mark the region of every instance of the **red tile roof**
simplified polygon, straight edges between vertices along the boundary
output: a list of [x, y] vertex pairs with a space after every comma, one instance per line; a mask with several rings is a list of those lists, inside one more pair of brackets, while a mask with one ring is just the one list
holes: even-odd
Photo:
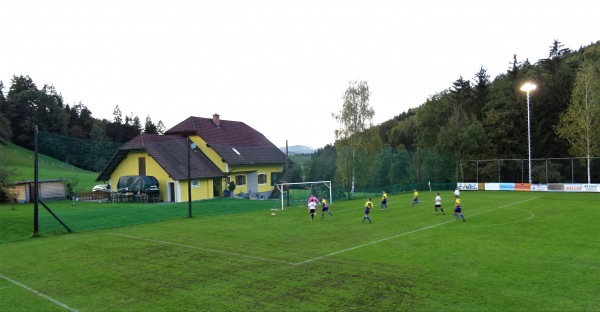
[[190, 117], [165, 132], [165, 135], [184, 134], [197, 134], [212, 148], [230, 165], [253, 165], [276, 164], [285, 164], [286, 157], [284, 153], [259, 132], [242, 122], [225, 120], [221, 120], [216, 116], [212, 118]]
[[[157, 135], [141, 134], [131, 140], [123, 145], [100, 174], [97, 179], [98, 181], [110, 179], [110, 175], [127, 155], [130, 151], [134, 151], [138, 150], [145, 151], [162, 167], [169, 176], [175, 180], [184, 180], [188, 178], [187, 156], [188, 146], [188, 142], [186, 136], [170, 135]], [[222, 177], [225, 176], [218, 167], [201, 151], [197, 148], [190, 151], [190, 177], [193, 179], [200, 179]]]
[[[108, 180], [116, 168], [130, 151], [138, 150], [147, 152], [163, 169], [173, 180], [182, 180], [187, 179], [187, 150], [188, 146], [187, 135], [198, 135], [226, 162], [231, 166], [244, 165], [283, 165], [287, 161], [284, 153], [259, 132], [242, 122], [221, 120], [215, 115], [213, 119], [196, 117], [190, 117], [168, 130], [162, 135], [141, 134], [123, 145], [100, 174], [96, 181]], [[190, 153], [191, 179], [223, 177], [223, 172], [201, 151], [197, 148]]]

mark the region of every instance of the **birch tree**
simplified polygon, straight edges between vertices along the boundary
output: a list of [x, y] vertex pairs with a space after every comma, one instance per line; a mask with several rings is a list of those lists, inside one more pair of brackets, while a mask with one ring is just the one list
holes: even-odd
[[600, 145], [599, 141], [600, 133], [600, 67], [598, 63], [584, 62], [581, 67], [577, 75], [571, 97], [570, 103], [566, 110], [561, 114], [559, 123], [556, 128], [556, 132], [559, 137], [568, 141], [571, 147], [569, 152], [576, 157], [585, 157], [587, 164], [587, 184], [591, 183], [591, 158], [596, 155], [600, 154]]
[[341, 178], [348, 183], [349, 188], [349, 198], [353, 197], [355, 182], [355, 169], [357, 152], [361, 145], [367, 145], [363, 135], [367, 129], [372, 126], [372, 119], [375, 113], [369, 102], [371, 92], [366, 81], [351, 81], [347, 89], [342, 97], [343, 103], [342, 110], [337, 114], [332, 114], [341, 128], [335, 131], [336, 143], [340, 146], [339, 150], [336, 146], [336, 151], [339, 151], [338, 158], [338, 173]]

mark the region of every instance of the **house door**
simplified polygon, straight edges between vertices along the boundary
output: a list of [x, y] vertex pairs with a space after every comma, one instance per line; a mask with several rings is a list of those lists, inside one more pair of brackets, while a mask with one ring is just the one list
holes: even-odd
[[223, 194], [222, 191], [222, 179], [220, 178], [214, 178], [213, 181], [213, 197], [219, 197]]
[[258, 190], [258, 177], [257, 172], [250, 172], [246, 175], [248, 176], [247, 182], [248, 188], [248, 192], [253, 194], [251, 195], [253, 196], [257, 196]]
[[146, 166], [145, 157], [139, 157], [138, 160], [138, 167], [139, 175], [141, 176], [145, 176], [146, 174]]
[[175, 183], [169, 180], [167, 188], [168, 190], [168, 202], [175, 202]]

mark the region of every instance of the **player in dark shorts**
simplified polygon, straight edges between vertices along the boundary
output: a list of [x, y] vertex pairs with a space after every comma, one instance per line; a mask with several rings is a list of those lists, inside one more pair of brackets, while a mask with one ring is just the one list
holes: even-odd
[[455, 196], [455, 206], [454, 215], [457, 220], [459, 216], [460, 217], [464, 223], [466, 221], [462, 212], [461, 202], [459, 196]]
[[371, 222], [371, 218], [370, 220], [369, 213], [370, 211], [373, 206], [371, 199], [372, 198], [368, 198], [368, 200], [365, 204], [365, 209], [364, 216], [362, 222], [363, 222], [366, 220], [368, 220], [370, 224]]
[[322, 203], [322, 218], [324, 218], [325, 212], [329, 213], [332, 217], [332, 213], [329, 210], [329, 205], [328, 207], [327, 201], [325, 197], [323, 197], [322, 200], [321, 205]]

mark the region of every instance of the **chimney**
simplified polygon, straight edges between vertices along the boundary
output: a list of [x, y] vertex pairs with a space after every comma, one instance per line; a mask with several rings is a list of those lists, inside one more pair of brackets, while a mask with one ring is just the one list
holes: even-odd
[[213, 124], [214, 124], [218, 127], [220, 127], [220, 120], [219, 115], [215, 113], [213, 116]]

